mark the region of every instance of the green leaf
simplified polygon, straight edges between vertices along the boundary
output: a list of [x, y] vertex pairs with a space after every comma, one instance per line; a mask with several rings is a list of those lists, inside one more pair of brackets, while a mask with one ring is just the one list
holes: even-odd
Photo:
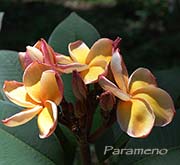
[[[109, 158], [112, 155], [111, 152], [108, 152], [108, 153], [104, 155], [105, 146], [110, 146], [117, 147], [117, 148], [121, 147], [125, 145], [129, 139], [129, 138], [126, 134], [121, 131], [119, 126], [116, 122], [112, 127], [108, 128], [95, 142], [95, 149], [97, 157], [100, 163], [101, 162], [102, 162]], [[93, 132], [97, 129], [102, 125], [102, 119], [99, 107], [98, 107], [95, 113], [93, 120], [93, 127], [92, 132]]]
[[91, 132], [93, 132], [101, 126], [103, 121], [102, 116], [100, 111], [100, 107], [98, 106], [96, 109], [95, 113], [94, 113], [92, 125], [91, 130]]
[[0, 30], [1, 32], [2, 22], [4, 13], [2, 12], [0, 12]]
[[180, 84], [179, 86], [180, 82], [180, 67], [175, 67], [170, 69], [158, 71], [154, 72], [155, 76], [157, 77], [158, 85], [162, 88], [166, 90], [166, 91], [170, 93], [170, 94], [176, 102], [179, 96], [180, 98]]
[[145, 158], [133, 164], [136, 165], [162, 165], [160, 164], [165, 165], [175, 165], [179, 164], [180, 160], [180, 147], [176, 147], [178, 148], [170, 149], [167, 154], [162, 156], [163, 155], [158, 155]]
[[[113, 148], [121, 148], [125, 147], [129, 140], [130, 139], [128, 135], [124, 132], [121, 131], [123, 130], [121, 130], [119, 125], [117, 122], [112, 126], [111, 130], [114, 131], [111, 134], [111, 145], [109, 146], [113, 146]], [[102, 162], [106, 160], [112, 156], [112, 152], [108, 152], [104, 155], [105, 146], [108, 146], [109, 144], [106, 142], [104, 145], [103, 150], [101, 152], [101, 157], [100, 161]], [[112, 140], [112, 136], [113, 134], [114, 138]], [[103, 156], [102, 154], [103, 152]]]
[[[5, 126], [2, 124], [0, 124], [1, 149], [0, 152], [0, 165], [2, 160], [6, 164], [12, 164], [8, 162], [12, 160], [17, 162], [12, 163], [14, 164], [19, 164], [18, 162], [23, 162], [24, 159], [29, 161], [27, 163], [32, 164], [37, 164], [36, 162], [40, 159], [42, 159], [42, 164], [59, 164], [63, 162], [62, 148], [61, 147], [56, 137], [52, 135], [52, 136], [46, 139], [40, 139], [38, 135], [39, 132], [37, 127], [36, 120], [33, 120], [23, 125], [22, 126], [10, 128]], [[0, 119], [3, 119], [12, 115], [20, 111], [22, 109], [10, 103], [6, 101], [1, 101], [0, 99]], [[1, 155], [8, 155], [9, 159], [9, 160], [4, 159], [5, 157], [1, 157]], [[9, 144], [8, 146], [8, 142], [9, 140]], [[23, 163], [23, 164], [27, 164], [25, 163], [27, 162]], [[16, 154], [17, 151], [17, 156]]]
[[52, 161], [37, 151], [23, 142], [18, 139], [12, 135], [1, 129], [0, 130], [0, 139], [1, 137], [0, 144], [1, 148], [0, 153], [0, 164], [3, 165], [12, 164], [16, 165], [21, 164], [32, 165], [56, 165]]
[[54, 49], [56, 51], [60, 53], [64, 53], [64, 54], [68, 55], [68, 44], [77, 40], [81, 40], [85, 42], [88, 46], [92, 46], [92, 45], [96, 40], [100, 38], [100, 36], [96, 29], [90, 24], [75, 13], [71, 13], [67, 18], [58, 25], [52, 33], [49, 39], [49, 43]]
[[104, 152], [105, 146], [112, 146], [114, 143], [114, 137], [112, 128], [108, 128], [110, 129], [107, 129], [105, 133], [103, 133], [101, 137], [96, 140], [95, 144], [95, 148], [96, 154], [98, 158], [99, 161], [101, 162], [107, 158], [105, 158], [106, 156], [109, 157], [106, 155], [104, 155]]
[[0, 93], [0, 99], [6, 99], [6, 98], [3, 93], [2, 90], [3, 85], [5, 80], [11, 80], [22, 81], [22, 74], [23, 74], [19, 61], [18, 56], [18, 52], [6, 50], [0, 50], [0, 90], [1, 88]]
[[[55, 51], [66, 55], [70, 55], [68, 53], [68, 44], [77, 40], [81, 40], [85, 42], [89, 47], [98, 39], [100, 38], [100, 36], [96, 29], [90, 24], [75, 13], [71, 13], [67, 18], [58, 25], [52, 33], [49, 39], [49, 44], [53, 47]], [[64, 83], [65, 93], [64, 93], [66, 100], [71, 101], [71, 102], [75, 100], [74, 97], [72, 90], [71, 83], [72, 79], [71, 74], [67, 74], [69, 75], [64, 75], [62, 76]]]
[[59, 124], [57, 128], [56, 134], [60, 140], [61, 141], [61, 145], [63, 149], [64, 159], [64, 164], [66, 165], [73, 164], [76, 154], [77, 142], [76, 138], [70, 130], [66, 127], [61, 124]]
[[[169, 150], [178, 146], [180, 146], [180, 140], [179, 142], [180, 136], [180, 132], [178, 131], [180, 123], [180, 113], [179, 111], [180, 109], [178, 109], [172, 122], [168, 125], [164, 127], [154, 127], [152, 130], [152, 131], [148, 137], [142, 139], [140, 138], [130, 138], [130, 139], [125, 148], [133, 148], [140, 149], [138, 148], [151, 149], [157, 148], [159, 149], [166, 148]], [[114, 156], [111, 158], [113, 162], [113, 159], [120, 164], [132, 164], [141, 160], [141, 159], [145, 159], [154, 155], [117, 155], [119, 156]]]
[[23, 74], [20, 63], [19, 62], [18, 56], [18, 52], [6, 50], [0, 50], [0, 87], [1, 89], [5, 80], [11, 80], [22, 81], [22, 72]]

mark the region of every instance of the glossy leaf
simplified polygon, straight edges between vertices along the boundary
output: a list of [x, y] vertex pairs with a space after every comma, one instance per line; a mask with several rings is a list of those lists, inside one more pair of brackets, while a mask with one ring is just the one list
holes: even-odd
[[[177, 111], [173, 120], [172, 123], [171, 123], [165, 127], [157, 127], [153, 128], [153, 129], [149, 136], [143, 139], [134, 138], [130, 138], [126, 146], [122, 147], [125, 148], [140, 148], [149, 149], [157, 148], [159, 149], [166, 148], [170, 151], [173, 148], [177, 148], [175, 147], [180, 146], [180, 140], [179, 142], [180, 136], [180, 132], [178, 131], [180, 123], [180, 116], [179, 109], [177, 109]], [[121, 155], [113, 156], [109, 159], [113, 162], [114, 161], [119, 163], [117, 164], [133, 164], [142, 160], [143, 159], [147, 159], [149, 160], [151, 156], [152, 158], [152, 160], [155, 155], [143, 155], [138, 154], [140, 155]], [[158, 163], [160, 164], [164, 164], [163, 161], [162, 163]]]
[[[57, 164], [63, 162], [62, 151], [61, 147], [57, 139], [54, 135], [46, 139], [41, 140], [38, 135], [38, 130], [36, 122], [36, 120], [32, 120], [26, 124], [18, 127], [11, 128], [7, 127], [2, 124], [0, 124], [0, 128], [1, 146], [0, 155], [5, 155], [7, 154], [10, 159], [5, 160], [4, 157], [0, 158], [0, 165], [2, 160], [3, 161], [7, 164], [13, 164], [8, 162], [12, 159], [14, 161], [20, 162], [24, 160], [29, 160], [29, 164], [34, 164], [34, 162], [38, 161], [38, 153], [42, 158], [42, 162], [44, 162], [44, 164], [48, 164], [48, 162], [51, 162], [51, 164]], [[5, 101], [0, 101], [0, 118], [1, 120], [15, 113], [20, 111], [21, 108], [18, 107], [13, 104], [9, 103]], [[29, 152], [29, 154], [24, 155], [26, 154], [25, 153]], [[20, 164], [15, 162], [14, 164]], [[16, 154], [17, 151], [17, 156]], [[33, 157], [30, 156], [32, 155]]]
[[[86, 43], [90, 48], [94, 42], [98, 39], [100, 38], [100, 36], [96, 29], [90, 24], [83, 19], [75, 13], [71, 13], [67, 18], [58, 25], [52, 33], [49, 39], [49, 41], [48, 43], [53, 47], [55, 51], [66, 55], [69, 55], [68, 50], [68, 44], [77, 40], [81, 40]], [[74, 99], [73, 92], [72, 94], [71, 81], [72, 81], [71, 74], [67, 75], [63, 75], [62, 77], [64, 82], [65, 90], [65, 97], [67, 100], [72, 102]]]
[[180, 98], [180, 85], [177, 84], [180, 84], [180, 67], [175, 67], [170, 69], [157, 71], [154, 72], [155, 76], [156, 77], [158, 82], [158, 86], [159, 86], [167, 91], [173, 98], [176, 103], [177, 100], [179, 96]]
[[87, 22], [82, 18], [75, 13], [71, 13], [67, 18], [58, 25], [52, 33], [49, 39], [49, 43], [54, 49], [56, 51], [60, 53], [64, 53], [64, 54], [68, 55], [68, 50], [67, 48], [69, 43], [77, 40], [81, 40], [87, 44], [88, 46], [92, 46], [93, 43], [100, 37], [99, 34], [93, 26]]
[[1, 60], [0, 65], [0, 88], [2, 88], [4, 81], [5, 80], [11, 80], [22, 81], [22, 72], [23, 74], [19, 61], [18, 56], [18, 52], [6, 50], [0, 50], [0, 62]]
[[166, 165], [174, 165], [179, 164], [180, 160], [180, 146], [176, 148], [174, 148], [169, 150], [167, 154], [162, 156], [163, 155], [150, 156], [152, 157], [145, 158], [133, 164], [136, 165], [161, 165], [159, 164]]

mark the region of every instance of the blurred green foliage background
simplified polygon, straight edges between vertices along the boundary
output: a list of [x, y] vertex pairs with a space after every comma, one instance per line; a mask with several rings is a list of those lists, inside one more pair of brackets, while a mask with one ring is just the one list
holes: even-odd
[[145, 66], [154, 69], [166, 69], [180, 64], [180, 49], [179, 45], [180, 41], [180, 22], [178, 21], [180, 17], [180, 0], [166, 0], [168, 1], [160, 0], [108, 0], [74, 0], [68, 1], [58, 0], [54, 1], [46, 0], [37, 1], [29, 0], [0, 0], [0, 11], [5, 11], [2, 30], [0, 33], [0, 49], [8, 49], [20, 51], [24, 51], [27, 44], [33, 45], [40, 37], [47, 39], [55, 27], [60, 22], [73, 11], [77, 12], [82, 17], [95, 26], [100, 33], [102, 37], [106, 37], [114, 39], [119, 36], [123, 39], [121, 45], [121, 51], [124, 56], [128, 69], [132, 70], [140, 66]]

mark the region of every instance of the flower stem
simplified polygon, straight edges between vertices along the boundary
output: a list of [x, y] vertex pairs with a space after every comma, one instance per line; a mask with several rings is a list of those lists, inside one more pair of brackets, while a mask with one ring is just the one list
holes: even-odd
[[79, 142], [80, 151], [82, 162], [83, 165], [91, 165], [91, 160], [90, 147], [87, 141], [88, 140], [82, 140], [82, 138]]
[[[116, 117], [115, 112], [113, 109], [110, 114], [109, 112], [109, 116], [110, 115], [107, 119], [108, 120], [104, 120], [104, 123], [99, 128], [98, 127], [96, 131], [95, 129], [95, 132], [90, 135], [89, 134], [88, 141], [88, 142], [93, 143], [101, 136], [102, 136], [102, 135], [107, 129], [113, 125], [116, 120]], [[103, 116], [106, 117], [108, 116]]]

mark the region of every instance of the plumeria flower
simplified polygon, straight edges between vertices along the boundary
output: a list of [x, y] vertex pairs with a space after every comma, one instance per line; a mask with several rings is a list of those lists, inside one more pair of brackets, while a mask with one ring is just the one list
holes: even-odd
[[112, 57], [112, 54], [114, 50], [114, 47], [118, 45], [120, 40], [119, 38], [113, 42], [112, 40], [106, 38], [102, 38], [95, 42], [93, 46], [89, 49], [87, 45], [84, 42], [80, 41], [81, 40], [71, 43], [70, 43], [68, 47], [70, 56], [63, 56], [59, 57], [58, 63], [61, 64], [73, 64], [71, 65], [78, 63], [84, 66], [85, 66], [80, 73], [82, 79], [84, 80], [85, 84], [89, 84], [92, 83], [97, 82], [98, 78], [99, 75], [104, 74], [106, 73], [107, 69], [107, 67]]
[[127, 134], [133, 137], [146, 137], [150, 132], [154, 125], [157, 126], [165, 126], [171, 122], [175, 112], [173, 101], [167, 92], [157, 87], [156, 81], [154, 76], [148, 69], [144, 68], [139, 68], [133, 72], [129, 78], [126, 67], [120, 54], [118, 48], [113, 55], [112, 60], [110, 65], [114, 79], [116, 83], [115, 84], [103, 76], [99, 76], [99, 84], [104, 90], [109, 91], [115, 95], [118, 99], [117, 104], [117, 119], [120, 126], [123, 131], [127, 132]]
[[23, 82], [11, 81], [5, 81], [3, 88], [5, 94], [9, 99], [11, 101], [16, 104], [25, 108], [25, 109], [18, 113], [2, 121], [4, 125], [11, 127], [19, 126], [29, 121], [37, 115], [37, 122], [39, 130], [39, 134], [40, 138], [45, 138], [51, 135], [54, 131], [56, 127], [57, 123], [57, 115], [58, 117], [57, 105], [59, 105], [62, 99], [63, 95], [63, 84], [59, 74], [52, 70], [50, 70], [49, 66], [44, 65], [37, 62], [34, 62], [28, 66], [25, 71], [23, 77]]
[[52, 69], [57, 71], [61, 73], [67, 73], [71, 72], [76, 69], [78, 71], [80, 71], [87, 67], [86, 66], [78, 63], [72, 64], [60, 65], [59, 66], [58, 61], [61, 61], [61, 55], [55, 52], [50, 45], [48, 45], [46, 41], [44, 39], [40, 39], [34, 46], [27, 46], [26, 48], [26, 52], [20, 52], [19, 54], [19, 58], [21, 65], [23, 69], [27, 68], [32, 62], [37, 61], [40, 63], [43, 63], [50, 66]]

